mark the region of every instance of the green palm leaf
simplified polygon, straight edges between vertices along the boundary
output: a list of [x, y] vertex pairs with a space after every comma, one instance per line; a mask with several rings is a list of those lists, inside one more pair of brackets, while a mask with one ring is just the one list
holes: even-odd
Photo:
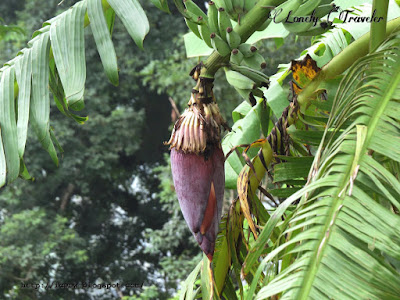
[[[266, 266], [276, 265], [291, 255], [297, 258], [294, 263], [281, 270], [275, 278], [259, 290], [256, 299], [263, 299], [282, 293], [281, 299], [400, 299], [400, 218], [398, 214], [400, 207], [400, 183], [397, 174], [384, 166], [400, 162], [400, 121], [400, 35], [390, 37], [376, 52], [357, 61], [349, 71], [341, 83], [335, 99], [329, 121], [309, 175], [309, 185], [288, 199], [284, 205], [294, 202], [302, 194], [301, 201], [295, 213], [286, 221], [287, 225], [282, 233], [282, 238], [287, 237], [286, 242], [276, 247], [262, 262], [251, 287], [255, 291], [259, 279]], [[278, 210], [275, 217], [282, 215], [282, 211]], [[291, 245], [296, 245], [292, 250]]]
[[116, 86], [117, 86], [119, 82], [118, 75], [117, 58], [114, 47], [112, 42], [108, 25], [105, 17], [103, 13], [103, 8], [100, 0], [88, 0], [88, 13], [91, 23], [91, 29], [93, 33], [94, 39], [99, 52], [100, 57], [106, 73], [110, 81]]
[[51, 157], [56, 164], [58, 164], [58, 160], [56, 151], [50, 136], [50, 105], [48, 84], [49, 80], [49, 61], [48, 61], [50, 46], [49, 31], [38, 35], [31, 41], [32, 45], [32, 99], [30, 111], [30, 119], [37, 136], [44, 149], [48, 151]]
[[[14, 93], [14, 83], [15, 73], [13, 65], [3, 69], [0, 85], [0, 119], [1, 137], [4, 149], [5, 157], [5, 161], [7, 166], [7, 182], [13, 181], [19, 175], [19, 164], [20, 162], [18, 154], [17, 131], [15, 116]], [[1, 155], [1, 168], [0, 183], [4, 183], [6, 174], [4, 165], [3, 155]]]
[[83, 101], [83, 97], [86, 74], [84, 39], [84, 18], [86, 10], [86, 1], [81, 1], [64, 13], [65, 15], [51, 23], [50, 28], [50, 39], [54, 58], [65, 93], [67, 103], [75, 110], [81, 110], [84, 106]]
[[143, 49], [143, 41], [145, 37], [149, 31], [149, 23], [147, 18], [140, 4], [137, 0], [108, 0], [108, 2], [114, 10], [117, 15], [121, 20], [130, 35], [137, 45], [139, 47]]
[[20, 59], [16, 60], [15, 65], [16, 80], [19, 88], [18, 100], [17, 105], [18, 110], [17, 119], [18, 148], [19, 155], [22, 159], [24, 153], [27, 135], [28, 128], [29, 114], [30, 105], [31, 87], [32, 66], [31, 65], [31, 49], [25, 49], [20, 54], [24, 56]]
[[107, 76], [114, 85], [118, 85], [118, 75], [117, 60], [111, 37], [114, 21], [115, 12], [120, 18], [137, 45], [142, 48], [144, 39], [149, 30], [149, 24], [145, 13], [137, 0], [82, 0], [63, 13], [45, 22], [42, 27], [33, 34], [32, 40], [28, 42], [28, 47], [20, 51], [16, 57], [6, 63], [0, 70], [0, 187], [20, 176], [24, 178], [30, 178], [23, 160], [29, 120], [44, 150], [48, 151], [54, 162], [58, 165], [57, 148], [62, 152], [50, 125], [50, 87], [57, 106], [63, 114], [82, 124], [88, 118], [75, 115], [68, 109], [81, 110], [84, 106], [83, 102], [86, 74], [84, 36], [84, 27], [92, 21], [92, 31]]

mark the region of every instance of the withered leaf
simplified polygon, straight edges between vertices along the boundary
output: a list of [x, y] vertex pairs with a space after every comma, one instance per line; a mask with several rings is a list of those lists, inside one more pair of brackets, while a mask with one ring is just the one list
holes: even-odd
[[302, 90], [306, 86], [317, 76], [321, 69], [317, 65], [316, 60], [315, 62], [308, 53], [302, 60], [297, 61], [293, 60], [291, 63], [291, 68], [292, 74], [294, 81], [292, 84], [292, 89], [297, 96]]
[[237, 184], [237, 186], [241, 208], [245, 217], [247, 220], [250, 228], [256, 239], [258, 238], [258, 237], [254, 223], [251, 215], [250, 208], [248, 200], [249, 176], [250, 171], [251, 171], [248, 167], [244, 167], [238, 177]]

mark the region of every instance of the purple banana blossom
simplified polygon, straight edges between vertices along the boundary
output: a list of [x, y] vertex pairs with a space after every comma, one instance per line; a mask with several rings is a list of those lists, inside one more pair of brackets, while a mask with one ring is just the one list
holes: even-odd
[[171, 153], [171, 162], [173, 179], [179, 202], [183, 215], [189, 227], [203, 251], [211, 261], [213, 257], [219, 222], [221, 218], [225, 183], [224, 166], [224, 155], [221, 149], [220, 127], [226, 124], [219, 112], [218, 106], [215, 100], [212, 89], [212, 80], [200, 77], [188, 104], [188, 107], [176, 122], [169, 142]]
[[171, 162], [173, 179], [179, 202], [184, 217], [189, 227], [204, 253], [212, 260], [218, 228], [219, 222], [221, 218], [225, 181], [224, 168], [224, 154], [220, 148], [216, 148], [208, 158], [202, 155], [198, 155], [194, 153], [187, 153], [173, 148], [171, 151]]

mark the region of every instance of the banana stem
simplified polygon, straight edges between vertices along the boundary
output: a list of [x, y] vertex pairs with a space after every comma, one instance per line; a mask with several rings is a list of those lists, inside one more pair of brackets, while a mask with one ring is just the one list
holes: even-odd
[[381, 43], [384, 39], [386, 35], [386, 30], [387, 16], [388, 10], [389, 0], [374, 0], [372, 10], [372, 16], [376, 15], [375, 18], [383, 18], [382, 20], [380, 19], [375, 22], [372, 19], [371, 26], [371, 30], [370, 28], [371, 36], [370, 40], [369, 49], [370, 53], [374, 51]]
[[[234, 29], [240, 36], [243, 43], [268, 19], [268, 15], [269, 9], [265, 7], [272, 6], [277, 6], [286, 0], [262, 0], [257, 3], [255, 7], [248, 12], [240, 21], [235, 27]], [[221, 56], [218, 52], [214, 51], [208, 58], [204, 63], [204, 66], [201, 72], [201, 76], [213, 78], [216, 72], [225, 64], [229, 61], [230, 53], [226, 56]]]

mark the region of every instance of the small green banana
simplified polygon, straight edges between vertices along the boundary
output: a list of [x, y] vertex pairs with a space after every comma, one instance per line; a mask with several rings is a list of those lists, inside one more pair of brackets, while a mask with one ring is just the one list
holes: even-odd
[[224, 8], [226, 7], [225, 0], [213, 0], [214, 3], [217, 7], [217, 9], [221, 7], [225, 7]]
[[317, 18], [321, 18], [325, 16], [331, 12], [333, 8], [332, 4], [326, 4], [318, 6], [316, 10], [315, 15]]
[[306, 1], [302, 4], [300, 6], [297, 10], [296, 12], [291, 14], [293, 16], [306, 16], [310, 14], [315, 9], [319, 6], [322, 0], [313, 0], [311, 1]]
[[188, 19], [194, 23], [198, 25], [202, 23], [203, 22], [204, 22], [203, 18], [202, 16], [198, 16], [192, 13], [190, 13], [186, 8], [184, 11], [187, 16], [188, 16], [187, 19]]
[[228, 27], [226, 30], [226, 39], [231, 49], [237, 48], [240, 44], [241, 42], [241, 38], [239, 34], [235, 31], [231, 28], [233, 27]]
[[232, 0], [233, 8], [236, 14], [240, 15], [243, 14], [244, 10], [244, 8], [245, 0]]
[[244, 57], [249, 57], [253, 55], [257, 50], [257, 48], [251, 44], [243, 43], [238, 46], [239, 51], [243, 53]]
[[333, 0], [321, 0], [320, 5], [321, 6], [322, 5], [331, 4]]
[[237, 18], [237, 13], [236, 15], [235, 11], [233, 7], [233, 3], [232, 0], [224, 0], [226, 6], [224, 8], [226, 12], [232, 19], [236, 20]]
[[328, 30], [333, 28], [333, 26], [325, 22], [319, 22], [317, 26], [307, 31], [303, 32], [297, 33], [297, 35], [302, 36], [315, 36], [320, 35], [328, 31]]
[[290, 32], [295, 33], [304, 32], [310, 29], [314, 24], [313, 22], [297, 22], [295, 23], [283, 22], [283, 24], [286, 30], [287, 30]]
[[183, 4], [182, 0], [173, 0], [174, 3], [180, 13], [186, 18], [190, 18], [190, 16], [186, 13], [185, 8]]
[[195, 35], [201, 39], [201, 37], [200, 33], [198, 29], [198, 25], [190, 20], [190, 19], [185, 18], [185, 21], [187, 26]]
[[306, 32], [314, 28], [316, 28], [312, 22], [307, 22], [309, 23], [303, 22], [305, 23], [298, 23], [302, 25], [300, 25], [295, 27], [287, 27], [285, 26], [286, 29], [291, 32], [297, 34], [304, 32]]
[[231, 64], [231, 69], [242, 74], [243, 75], [251, 79], [255, 82], [257, 86], [266, 86], [269, 84], [269, 80], [268, 76], [261, 72], [253, 69], [246, 66], [234, 64]]
[[222, 38], [225, 42], [226, 40], [226, 30], [228, 27], [232, 27], [232, 24], [230, 18], [223, 7], [222, 9], [222, 7], [218, 9], [218, 18], [219, 34]]
[[[328, 14], [332, 11], [333, 7], [331, 4], [324, 4], [313, 8], [312, 10], [305, 14], [305, 10], [300, 11], [303, 5], [302, 4], [296, 14], [290, 16], [287, 21], [283, 23], [284, 27], [289, 31], [293, 33], [297, 33], [308, 32], [307, 35], [310, 34], [311, 30], [315, 30], [315, 32], [319, 32], [321, 30], [316, 30], [319, 26], [317, 28], [317, 23], [320, 19]], [[299, 22], [299, 18], [309, 18], [308, 20], [304, 19]], [[309, 3], [313, 1], [308, 1], [304, 5]], [[321, 3], [322, 0], [317, 1]], [[312, 9], [309, 6], [308, 9]]]
[[[294, 14], [300, 6], [302, 2], [302, 0], [289, 0], [276, 7], [275, 10], [275, 14], [273, 14], [274, 18], [274, 22], [277, 23], [283, 22], [287, 18], [290, 13]], [[308, 0], [311, 1], [313, 0]]]
[[272, 19], [268, 18], [270, 19], [268, 19], [256, 30], [258, 31], [262, 31], [266, 29], [269, 25], [271, 23]]
[[247, 89], [251, 90], [256, 87], [256, 83], [251, 79], [238, 72], [231, 70], [230, 70], [226, 68], [225, 71], [226, 78], [229, 84], [236, 88], [244, 90], [248, 90]]
[[[321, 0], [314, 0], [312, 1], [306, 1], [299, 7], [295, 13], [290, 12], [286, 20], [283, 24], [285, 28], [289, 31], [293, 33], [303, 32], [308, 30], [314, 25], [317, 20], [313, 12], [318, 6]], [[310, 20], [311, 16], [315, 18], [314, 20]], [[305, 21], [307, 17], [310, 19]]]
[[211, 48], [213, 48], [211, 41], [210, 34], [210, 30], [207, 23], [202, 23], [204, 24], [198, 25], [198, 29], [201, 37], [206, 44]]
[[231, 51], [231, 50], [228, 44], [219, 36], [214, 33], [211, 33], [210, 37], [212, 46], [221, 56], [227, 56]]
[[188, 14], [191, 15], [195, 16], [195, 21], [198, 17], [202, 16], [203, 20], [207, 21], [208, 19], [207, 15], [203, 12], [203, 10], [196, 5], [192, 0], [185, 0], [184, 2]]
[[248, 101], [249, 101], [249, 96], [252, 91], [252, 89], [239, 89], [235, 87], [235, 90], [239, 93], [242, 98]]
[[242, 53], [237, 49], [233, 49], [231, 52], [230, 61], [232, 63], [238, 65], [241, 63], [244, 57]]
[[212, 1], [211, 0], [208, 4], [208, 14], [207, 12], [208, 18], [208, 23], [210, 31], [218, 33], [219, 32], [218, 19], [218, 10], [214, 2]]
[[233, 6], [231, 0], [213, 0], [217, 6], [218, 8], [222, 8], [221, 7], [227, 10], [228, 11], [233, 11]]
[[266, 63], [264, 58], [261, 54], [257, 53], [254, 53], [254, 55], [247, 57], [244, 58], [242, 64], [247, 66], [256, 70], [258, 70], [262, 69], [266, 67]]

